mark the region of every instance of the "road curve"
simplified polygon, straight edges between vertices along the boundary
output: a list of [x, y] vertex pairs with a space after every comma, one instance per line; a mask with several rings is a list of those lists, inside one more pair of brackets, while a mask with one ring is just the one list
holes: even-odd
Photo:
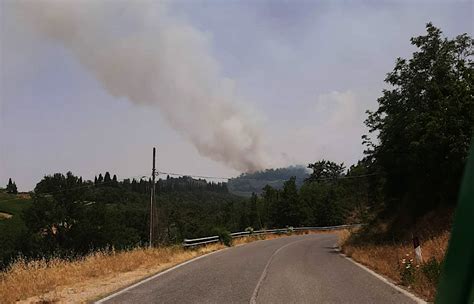
[[286, 237], [267, 241], [260, 241], [218, 252], [182, 266], [119, 294], [107, 299], [104, 303], [221, 303], [386, 303], [416, 303], [411, 298], [395, 289], [340, 255], [335, 249], [336, 235], [328, 233]]

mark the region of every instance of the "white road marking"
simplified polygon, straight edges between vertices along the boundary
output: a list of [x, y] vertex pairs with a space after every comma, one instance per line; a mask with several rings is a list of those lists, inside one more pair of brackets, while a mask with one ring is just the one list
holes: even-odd
[[254, 304], [258, 303], [256, 301], [260, 287], [265, 278], [267, 274], [268, 269], [274, 257], [283, 249], [291, 245], [299, 242], [309, 240], [305, 238], [305, 239], [293, 241], [279, 248], [272, 254], [267, 263], [258, 281], [251, 298], [250, 300], [250, 304]]
[[218, 250], [199, 256], [167, 269], [167, 270], [158, 273], [152, 276], [138, 282], [126, 288], [120, 290], [106, 297], [95, 302], [97, 304], [102, 304], [111, 299], [132, 289], [138, 286], [156, 278], [161, 276], [178, 268], [195, 261], [211, 255], [220, 252], [233, 247], [227, 247], [222, 249]]
[[419, 298], [411, 293], [400, 287], [396, 285], [391, 282], [386, 278], [363, 265], [355, 261], [349, 257], [341, 253], [340, 254], [340, 255], [371, 274], [380, 280], [391, 286], [393, 288], [402, 293], [416, 302], [416, 303], [421, 304], [426, 304], [427, 302]]

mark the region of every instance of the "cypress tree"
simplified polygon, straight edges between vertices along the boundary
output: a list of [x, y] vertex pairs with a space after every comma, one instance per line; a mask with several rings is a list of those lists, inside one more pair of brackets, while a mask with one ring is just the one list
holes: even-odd
[[18, 193], [16, 184], [14, 181], [13, 183], [10, 177], [8, 183], [8, 184], [6, 188], [7, 193], [11, 194], [15, 194]]
[[6, 188], [8, 194], [9, 193], [10, 193], [12, 186], [12, 181], [10, 177]]
[[104, 183], [110, 183], [111, 181], [110, 173], [108, 172], [106, 172], [104, 178]]

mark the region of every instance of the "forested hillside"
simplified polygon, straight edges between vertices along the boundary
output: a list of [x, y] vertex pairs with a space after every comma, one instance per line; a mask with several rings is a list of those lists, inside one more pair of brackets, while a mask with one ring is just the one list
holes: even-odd
[[[1, 229], [0, 239], [9, 240], [1, 243], [0, 256], [2, 264], [7, 265], [10, 260], [19, 255], [30, 257], [58, 255], [62, 256], [81, 255], [91, 251], [112, 246], [117, 249], [128, 248], [146, 244], [148, 240], [149, 222], [149, 209], [151, 182], [147, 180], [126, 179], [118, 182], [116, 175], [111, 176], [108, 172], [101, 174], [92, 181], [85, 180], [69, 172], [65, 175], [59, 173], [44, 177], [36, 186], [32, 198], [33, 203], [23, 204], [24, 208], [17, 208], [11, 219], [1, 219], [0, 223], [2, 227], [14, 227], [15, 229]], [[157, 181], [157, 202], [156, 215], [158, 220], [155, 230], [160, 230], [159, 239], [160, 243], [171, 243], [180, 242], [185, 237], [195, 237], [210, 234], [217, 227], [230, 230], [239, 229], [239, 210], [243, 199], [228, 193], [226, 185], [221, 183], [210, 183], [188, 177], [172, 178]], [[0, 200], [0, 210], [9, 211], [19, 204], [19, 196], [5, 194]]]
[[228, 181], [228, 187], [230, 192], [239, 195], [250, 197], [253, 193], [260, 194], [264, 191], [264, 187], [268, 185], [276, 189], [280, 189], [283, 188], [284, 182], [288, 180], [292, 177], [296, 178], [295, 182], [299, 188], [302, 185], [304, 181], [309, 175], [309, 171], [303, 166], [291, 166], [285, 168], [269, 169], [252, 173], [244, 173], [239, 176]]

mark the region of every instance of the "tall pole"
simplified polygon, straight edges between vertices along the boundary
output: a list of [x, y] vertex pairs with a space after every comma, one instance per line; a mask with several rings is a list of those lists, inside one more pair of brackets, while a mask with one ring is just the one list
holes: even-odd
[[155, 191], [155, 167], [156, 149], [157, 148], [153, 147], [153, 154], [152, 179], [152, 183], [150, 199], [150, 224], [149, 239], [149, 243], [150, 249], [153, 245], [153, 237], [154, 213]]

